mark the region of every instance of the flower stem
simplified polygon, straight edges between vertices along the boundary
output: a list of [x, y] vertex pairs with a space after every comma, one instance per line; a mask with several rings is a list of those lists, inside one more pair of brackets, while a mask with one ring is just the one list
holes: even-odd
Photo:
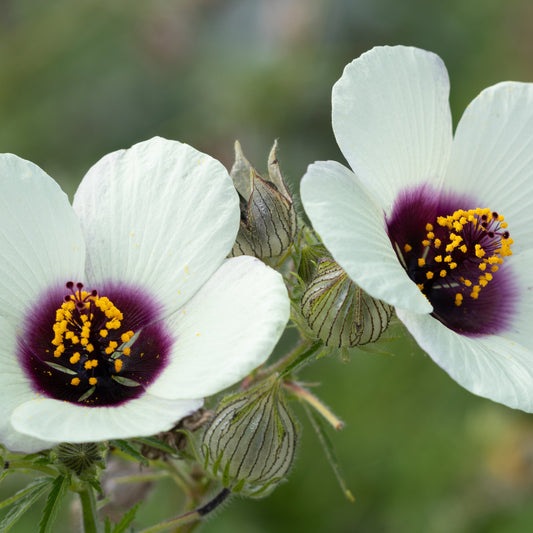
[[145, 529], [138, 533], [159, 533], [172, 528], [176, 528], [199, 520], [223, 503], [231, 493], [230, 489], [225, 488], [205, 505], [194, 510], [183, 514], [177, 517]]
[[90, 485], [86, 485], [81, 490], [80, 488], [79, 493], [82, 509], [83, 529], [84, 533], [98, 533], [99, 529], [98, 524], [98, 519], [95, 494], [94, 490]]
[[313, 343], [307, 340], [301, 339], [294, 349], [281, 358], [273, 364], [266, 368], [258, 371], [254, 374], [249, 375], [242, 383], [241, 388], [245, 389], [264, 378], [279, 372], [283, 374], [300, 366], [300, 363], [302, 363], [317, 352], [322, 346], [322, 342], [317, 342]]
[[287, 381], [283, 382], [283, 386], [294, 394], [298, 398], [311, 406], [329, 422], [335, 430], [339, 430], [343, 428], [344, 424], [329, 408], [310, 392], [295, 382]]
[[54, 477], [58, 475], [58, 471], [53, 468], [49, 467], [45, 465], [33, 464], [27, 462], [23, 460], [19, 460], [17, 461], [9, 461], [4, 465], [4, 469], [10, 469], [24, 471], [24, 470], [31, 471], [35, 471], [43, 473]]

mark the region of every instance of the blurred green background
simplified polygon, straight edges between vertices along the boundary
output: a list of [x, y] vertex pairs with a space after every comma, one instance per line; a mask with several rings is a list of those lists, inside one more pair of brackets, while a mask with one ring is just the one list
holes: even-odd
[[[104, 154], [156, 135], [185, 141], [231, 165], [234, 139], [240, 139], [246, 154], [259, 170], [265, 170], [267, 153], [275, 137], [279, 139], [281, 165], [294, 190], [309, 163], [322, 159], [342, 160], [330, 128], [330, 91], [346, 63], [376, 44], [409, 44], [437, 52], [447, 64], [451, 80], [451, 102], [455, 123], [470, 100], [485, 86], [507, 79], [533, 82], [533, 4], [527, 0], [448, 0], [444, 2], [421, 0], [52, 0], [3, 0], [0, 4], [0, 151], [16, 153], [42, 166], [71, 196], [86, 170]], [[476, 397], [461, 389], [408, 339], [386, 346], [395, 356], [356, 353], [348, 365], [334, 359], [322, 359], [303, 373], [305, 380], [322, 383], [317, 392], [347, 424], [344, 430], [332, 436], [356, 503], [348, 503], [338, 487], [315, 436], [296, 405], [303, 428], [301, 445], [291, 478], [264, 501], [236, 499], [206, 524], [204, 533], [291, 533], [295, 531], [345, 533], [519, 533], [533, 531], [533, 417]], [[149, 498], [136, 523], [142, 527], [180, 511], [180, 494], [164, 483]], [[35, 515], [19, 523], [15, 532], [35, 531]], [[57, 533], [73, 531], [66, 507]], [[0, 487], [0, 498], [16, 489], [14, 484]]]

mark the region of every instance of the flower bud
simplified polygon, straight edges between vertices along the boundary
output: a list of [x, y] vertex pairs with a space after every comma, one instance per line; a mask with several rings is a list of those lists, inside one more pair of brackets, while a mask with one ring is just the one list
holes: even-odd
[[73, 472], [80, 477], [84, 478], [94, 476], [98, 469], [104, 467], [104, 462], [105, 446], [100, 443], [61, 443], [54, 448], [54, 452], [58, 463], [62, 465], [66, 470]]
[[202, 451], [205, 461], [205, 469], [215, 477], [221, 480], [224, 486], [232, 491], [251, 497], [263, 497], [270, 493], [289, 471], [294, 456], [297, 434], [297, 429], [287, 405], [279, 382], [273, 377], [253, 389], [227, 397], [222, 401], [204, 435], [202, 443]]
[[393, 313], [393, 308], [387, 304], [368, 295], [353, 282], [342, 268], [332, 259], [324, 257], [319, 260], [315, 276], [308, 285], [302, 297], [301, 304], [302, 314], [314, 335], [323, 341], [326, 346], [340, 348], [349, 348], [377, 341], [388, 326]]
[[269, 178], [266, 179], [259, 175], [244, 156], [239, 142], [235, 141], [235, 162], [231, 171], [231, 176], [240, 198], [241, 220], [237, 238], [230, 256], [251, 255], [261, 259], [276, 257], [285, 253], [293, 242], [296, 231], [296, 215], [291, 195], [282, 178], [276, 154], [277, 142], [273, 145], [268, 160], [268, 168]]

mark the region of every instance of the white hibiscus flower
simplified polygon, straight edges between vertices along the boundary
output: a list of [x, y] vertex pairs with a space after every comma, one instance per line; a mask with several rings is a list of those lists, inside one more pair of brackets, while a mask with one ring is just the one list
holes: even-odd
[[399, 46], [374, 48], [349, 64], [333, 89], [333, 126], [337, 141], [353, 172], [336, 162], [318, 162], [310, 166], [302, 182], [301, 192], [305, 210], [334, 257], [356, 283], [373, 296], [396, 306], [397, 315], [421, 346], [450, 376], [471, 392], [525, 411], [533, 412], [533, 307], [533, 84], [504, 82], [484, 90], [467, 108], [453, 137], [448, 99], [449, 83], [446, 69], [439, 57], [423, 50]]
[[2, 252], [0, 272], [0, 441], [12, 450], [27, 452], [43, 449], [62, 441], [81, 442], [149, 435], [171, 428], [178, 420], [202, 406], [202, 398], [228, 387], [266, 360], [290, 316], [288, 298], [281, 276], [257, 260], [246, 256], [227, 260], [239, 227], [239, 201], [228, 173], [219, 162], [185, 144], [156, 138], [108, 155], [92, 167], [81, 183], [72, 207], [58, 185], [36, 165], [10, 154], [0, 156], [0, 248]]

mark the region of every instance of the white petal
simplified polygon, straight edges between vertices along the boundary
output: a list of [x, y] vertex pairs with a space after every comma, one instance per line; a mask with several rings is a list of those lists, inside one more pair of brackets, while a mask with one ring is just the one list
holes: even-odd
[[513, 254], [511, 257], [507, 257], [506, 261], [512, 269], [512, 273], [518, 290], [518, 299], [513, 314], [509, 330], [504, 335], [533, 351], [533, 337], [532, 333], [533, 315], [533, 250], [527, 250], [517, 255]]
[[0, 263], [0, 314], [18, 324], [24, 311], [37, 304], [36, 299], [44, 290], [58, 283], [64, 285], [65, 281], [81, 279], [83, 273], [85, 248], [78, 220], [65, 195], [57, 184], [47, 174], [34, 164], [11, 154], [1, 154], [0, 159], [0, 249], [2, 259]]
[[459, 123], [454, 140], [446, 184], [452, 189], [470, 194], [480, 207], [488, 207], [501, 213], [509, 224], [509, 230], [514, 240], [513, 251], [516, 253], [524, 249], [533, 248], [533, 233], [531, 229], [533, 222], [533, 84], [505, 82], [486, 89], [469, 105]]
[[423, 182], [429, 182], [439, 189], [447, 165], [452, 138], [451, 118], [448, 101], [449, 83], [446, 69], [440, 58], [434, 54], [416, 48], [398, 47], [377, 47], [365, 53], [346, 67], [342, 76], [333, 88], [333, 128], [338, 143], [346, 159], [365, 187], [372, 191], [388, 214], [399, 190]]
[[346, 271], [352, 280], [373, 297], [381, 299], [389, 304], [421, 313], [428, 313], [432, 311], [432, 306], [408, 276], [398, 260], [386, 231], [383, 211], [361, 185], [356, 177], [349, 169], [335, 162], [318, 162], [309, 166], [301, 184], [301, 195], [304, 208], [314, 227], [335, 259]]
[[143, 286], [173, 311], [185, 303], [219, 266], [231, 249], [238, 231], [239, 217], [238, 197], [227, 171], [219, 162], [187, 145], [159, 138], [155, 138], [135, 145], [131, 148], [109, 154], [92, 167], [84, 178], [75, 196], [74, 207], [80, 217], [88, 248], [89, 276], [94, 283], [114, 280]]
[[10, 417], [13, 410], [23, 403], [36, 397], [31, 388], [29, 381], [20, 367], [16, 355], [16, 332], [15, 327], [9, 324], [4, 318], [0, 317], [0, 438], [0, 442], [10, 450], [16, 452], [31, 453], [51, 447], [54, 443], [29, 437], [16, 431], [10, 422]]
[[129, 438], [152, 435], [171, 429], [179, 420], [195, 411], [202, 406], [202, 400], [168, 400], [154, 397], [149, 394], [143, 396], [118, 407], [83, 407], [71, 403], [50, 399], [34, 400], [23, 404], [13, 412], [11, 419], [13, 426], [22, 433], [42, 439], [53, 439], [63, 442], [83, 442], [98, 441], [119, 438]]
[[170, 329], [177, 332], [178, 337], [177, 346], [170, 365], [148, 391], [153, 394], [171, 398], [191, 398], [207, 396], [222, 390], [238, 381], [267, 359], [282, 333], [289, 317], [290, 308], [286, 288], [279, 274], [255, 258], [243, 256], [226, 260], [215, 274], [186, 305], [183, 309], [171, 317]]
[[447, 328], [440, 322], [428, 315], [416, 315], [407, 311], [397, 310], [398, 317], [407, 327], [422, 349], [457, 382], [466, 389], [477, 395], [485, 397], [508, 406], [533, 413], [533, 352], [501, 336], [486, 336], [475, 338], [470, 338], [456, 333]]

